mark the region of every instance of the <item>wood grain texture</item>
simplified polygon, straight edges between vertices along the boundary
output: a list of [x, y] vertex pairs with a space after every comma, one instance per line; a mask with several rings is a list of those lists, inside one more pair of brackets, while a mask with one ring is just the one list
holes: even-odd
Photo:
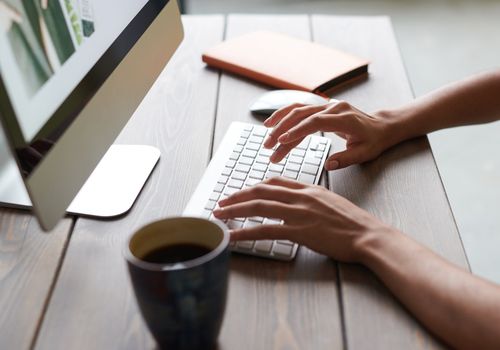
[[[340, 311], [338, 300], [336, 273], [336, 264], [327, 258], [301, 247], [295, 262], [285, 263], [234, 255], [227, 312], [225, 318], [220, 340], [220, 349], [338, 349], [343, 347]], [[220, 88], [214, 143], [215, 149], [232, 121], [242, 121], [254, 123], [262, 122], [251, 115], [248, 109], [252, 102], [270, 88], [239, 77], [222, 73]], [[230, 15], [227, 22], [226, 39], [254, 30], [272, 30], [308, 40], [310, 39], [310, 24], [308, 16], [274, 16]], [[256, 55], [269, 53], [256, 51]]]
[[43, 314], [46, 302], [60, 262], [71, 227], [72, 219], [65, 219], [54, 229], [49, 233], [45, 233], [40, 229], [35, 217], [28, 212], [1, 208], [0, 214], [0, 349], [25, 349], [29, 348]]
[[162, 155], [160, 161], [131, 211], [121, 219], [106, 221], [79, 219], [74, 230], [65, 261], [36, 344], [37, 349], [142, 349], [156, 347], [138, 311], [122, 253], [125, 240], [131, 233], [146, 223], [166, 216], [179, 215], [182, 211], [203, 173], [209, 158], [216, 103], [218, 73], [206, 70], [201, 60], [201, 51], [222, 40], [224, 20], [222, 16], [184, 17], [185, 40], [118, 139], [118, 143], [132, 143], [150, 144], [160, 148]]
[[[459, 266], [468, 268], [461, 242], [426, 136], [401, 144], [386, 152], [375, 161], [329, 173], [329, 181], [331, 189], [371, 212], [384, 221], [396, 227]], [[315, 41], [352, 52], [371, 60], [369, 79], [335, 94], [336, 98], [347, 100], [363, 110], [372, 111], [379, 108], [399, 105], [410, 101], [413, 97], [388, 18], [313, 16], [313, 37]], [[340, 264], [341, 282], [347, 334], [347, 345], [352, 349], [425, 349], [442, 347], [439, 341], [434, 338], [411, 316], [404, 309], [370, 271], [355, 265]], [[345, 148], [344, 142], [332, 134], [335, 151]]]

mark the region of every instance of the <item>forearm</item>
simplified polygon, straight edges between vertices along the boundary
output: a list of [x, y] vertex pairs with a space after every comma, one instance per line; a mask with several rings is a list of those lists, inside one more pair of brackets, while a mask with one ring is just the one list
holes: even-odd
[[391, 132], [394, 138], [394, 143], [446, 128], [471, 124], [487, 123], [500, 119], [500, 70], [477, 75], [459, 82], [448, 85], [415, 100], [408, 104], [398, 108], [382, 110], [373, 114], [383, 117], [389, 121]]
[[430, 330], [455, 348], [500, 348], [500, 287], [477, 277], [451, 264], [428, 249], [399, 232], [389, 230], [382, 234], [373, 234], [361, 244], [362, 249], [361, 262], [373, 271], [402, 303]]

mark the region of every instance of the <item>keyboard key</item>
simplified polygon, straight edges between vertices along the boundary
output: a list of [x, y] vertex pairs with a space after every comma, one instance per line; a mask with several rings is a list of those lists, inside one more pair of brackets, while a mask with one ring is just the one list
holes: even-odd
[[204, 209], [208, 210], [213, 211], [217, 204], [217, 202], [212, 200], [209, 200], [206, 204]]
[[232, 173], [231, 179], [233, 179], [243, 181], [246, 179], [247, 175], [247, 174], [240, 172], [236, 171]]
[[248, 131], [251, 132], [253, 128], [253, 125], [245, 125], [243, 129], [244, 131]]
[[295, 163], [291, 163], [289, 162], [286, 167], [286, 170], [294, 171], [298, 172], [299, 171], [301, 167], [300, 164]]
[[252, 168], [252, 169], [264, 172], [266, 171], [268, 166], [266, 165], [268, 164], [259, 163], [255, 163]]
[[241, 189], [243, 186], [244, 182], [240, 180], [232, 179], [228, 182], [227, 186], [230, 187], [238, 189]]
[[268, 157], [272, 155], [275, 152], [272, 150], [263, 148], [259, 151], [259, 155], [268, 156]]
[[261, 144], [262, 144], [264, 138], [260, 136], [254, 135], [252, 135], [249, 139], [248, 141], [252, 143], [255, 143], [260, 145]]
[[234, 218], [231, 220], [239, 221], [243, 223], [246, 219], [247, 218]]
[[245, 185], [251, 187], [249, 186], [253, 186], [261, 182], [261, 180], [253, 178], [251, 178], [249, 177], [246, 181]]
[[304, 164], [302, 167], [302, 172], [305, 173], [313, 175], [316, 175], [318, 171], [318, 166], [313, 165], [309, 164]]
[[213, 201], [217, 202], [219, 199], [220, 195], [221, 194], [217, 192], [213, 192], [210, 196], [209, 198], [212, 202]]
[[281, 224], [281, 220], [279, 219], [273, 219], [267, 218], [265, 219], [263, 224], [268, 225], [279, 225]]
[[237, 247], [244, 250], [252, 250], [254, 243], [254, 241], [240, 241], [238, 242], [237, 243]]
[[229, 178], [230, 177], [226, 176], [223, 175], [219, 178], [218, 183], [221, 184], [226, 184]]
[[307, 150], [310, 140], [310, 137], [306, 137], [300, 144], [296, 146], [296, 149]]
[[252, 178], [262, 180], [264, 177], [264, 172], [259, 171], [255, 170], [253, 170], [249, 173], [249, 177]]
[[303, 173], [301, 173], [298, 180], [303, 183], [310, 184], [314, 184], [315, 180], [315, 176], [309, 174]]
[[294, 149], [291, 154], [302, 158], [305, 156], [306, 152], [305, 150], [298, 149]]
[[244, 138], [240, 138], [237, 143], [238, 146], [244, 146], [246, 143], [246, 139]]
[[246, 165], [252, 165], [253, 163], [253, 158], [249, 158], [249, 157], [242, 156], [239, 160], [239, 163]]
[[324, 151], [326, 148], [326, 144], [321, 144], [318, 146], [318, 150], [320, 151]]
[[269, 170], [272, 171], [281, 173], [283, 171], [284, 167], [283, 165], [279, 164], [270, 164], [269, 166]]
[[287, 170], [283, 173], [283, 176], [288, 178], [296, 180], [298, 175], [298, 172]]
[[289, 157], [289, 162], [290, 162], [298, 164], [302, 164], [303, 158], [301, 157], [293, 156], [293, 155]]
[[224, 187], [224, 184], [221, 184], [219, 183], [215, 186], [214, 191], [215, 192], [219, 192], [219, 193], [223, 191]]
[[315, 138], [312, 140], [311, 141], [309, 147], [310, 150], [315, 151], [318, 149], [319, 144], [317, 139]]
[[250, 221], [251, 221], [259, 223], [263, 223], [264, 219], [263, 217], [251, 217], [247, 219]]
[[231, 168], [225, 167], [224, 168], [222, 172], [222, 175], [229, 176], [231, 174], [232, 170]]
[[286, 161], [288, 157], [288, 155], [284, 157], [281, 161], [277, 163], [273, 163], [273, 164], [284, 165], [286, 164]]
[[257, 151], [260, 149], [260, 144], [250, 142], [250, 143], [247, 144], [246, 149], [250, 150]]
[[242, 152], [242, 156], [251, 158], [255, 158], [257, 156], [257, 152], [252, 150], [246, 149]]
[[267, 134], [267, 128], [260, 126], [255, 126], [253, 130], [252, 134], [255, 135], [263, 137]]
[[311, 164], [319, 166], [321, 162], [321, 160], [320, 159], [307, 157], [306, 159], [305, 157], [304, 163], [309, 164]]
[[233, 151], [239, 153], [241, 153], [243, 150], [243, 146], [239, 145], [235, 146], [235, 147]]
[[210, 210], [203, 210], [202, 215], [201, 213], [201, 217], [208, 219], [209, 219], [212, 214], [212, 211]]
[[319, 151], [317, 151], [315, 155], [316, 158], [320, 158], [321, 159], [323, 157], [324, 153], [325, 152]]
[[250, 228], [254, 227], [259, 226], [262, 224], [254, 221], [250, 221], [246, 220], [244, 224], [244, 228]]
[[273, 178], [273, 177], [277, 177], [281, 176], [281, 173], [270, 171], [268, 171], [265, 176], [266, 179]]
[[264, 253], [268, 253], [270, 252], [273, 245], [273, 241], [269, 240], [259, 240], [261, 241], [256, 241], [255, 244], [254, 248], [257, 252]]
[[287, 245], [288, 244], [283, 244], [276, 242], [273, 247], [273, 252], [274, 254], [286, 257], [291, 256], [291, 255], [293, 251], [293, 246]]
[[270, 163], [269, 157], [268, 156], [264, 156], [260, 155], [256, 158], [256, 161], [257, 163], [268, 164]]
[[250, 136], [250, 132], [248, 131], [243, 131], [240, 136], [242, 137], [240, 138], [248, 139]]
[[288, 240], [278, 240], [277, 242], [284, 245], [288, 245], [293, 246], [294, 244], [294, 243]]
[[327, 140], [323, 139], [325, 138], [320, 138], [322, 139], [319, 139], [319, 144], [322, 145], [326, 145], [327, 144]]
[[235, 164], [236, 166], [236, 161], [232, 160], [230, 160], [226, 163], [226, 167], [230, 168], [234, 168]]
[[230, 155], [229, 159], [232, 160], [238, 160], [238, 159], [240, 155], [239, 153], [235, 152], [234, 152]]
[[224, 195], [225, 194], [229, 196], [237, 192], [239, 192], [240, 189], [231, 187], [226, 187], [224, 191]]
[[249, 172], [250, 170], [250, 166], [245, 164], [239, 163], [238, 163], [235, 168], [236, 171], [245, 173], [245, 174]]
[[241, 229], [243, 226], [243, 222], [234, 220], [228, 220], [227, 225], [229, 229]]

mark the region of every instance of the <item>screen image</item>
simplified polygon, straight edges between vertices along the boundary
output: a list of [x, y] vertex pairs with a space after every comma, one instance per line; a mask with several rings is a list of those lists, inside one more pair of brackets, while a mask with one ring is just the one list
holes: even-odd
[[61, 105], [134, 18], [149, 1], [146, 0], [0, 0], [0, 74], [25, 142], [29, 144], [48, 122]]

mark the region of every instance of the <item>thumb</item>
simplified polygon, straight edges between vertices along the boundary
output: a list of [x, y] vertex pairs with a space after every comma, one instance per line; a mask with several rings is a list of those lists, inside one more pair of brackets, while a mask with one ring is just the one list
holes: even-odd
[[335, 153], [328, 158], [324, 167], [329, 170], [341, 169], [347, 167], [354, 164], [358, 164], [363, 162], [369, 160], [369, 156], [367, 150], [363, 147], [355, 147], [339, 152]]

